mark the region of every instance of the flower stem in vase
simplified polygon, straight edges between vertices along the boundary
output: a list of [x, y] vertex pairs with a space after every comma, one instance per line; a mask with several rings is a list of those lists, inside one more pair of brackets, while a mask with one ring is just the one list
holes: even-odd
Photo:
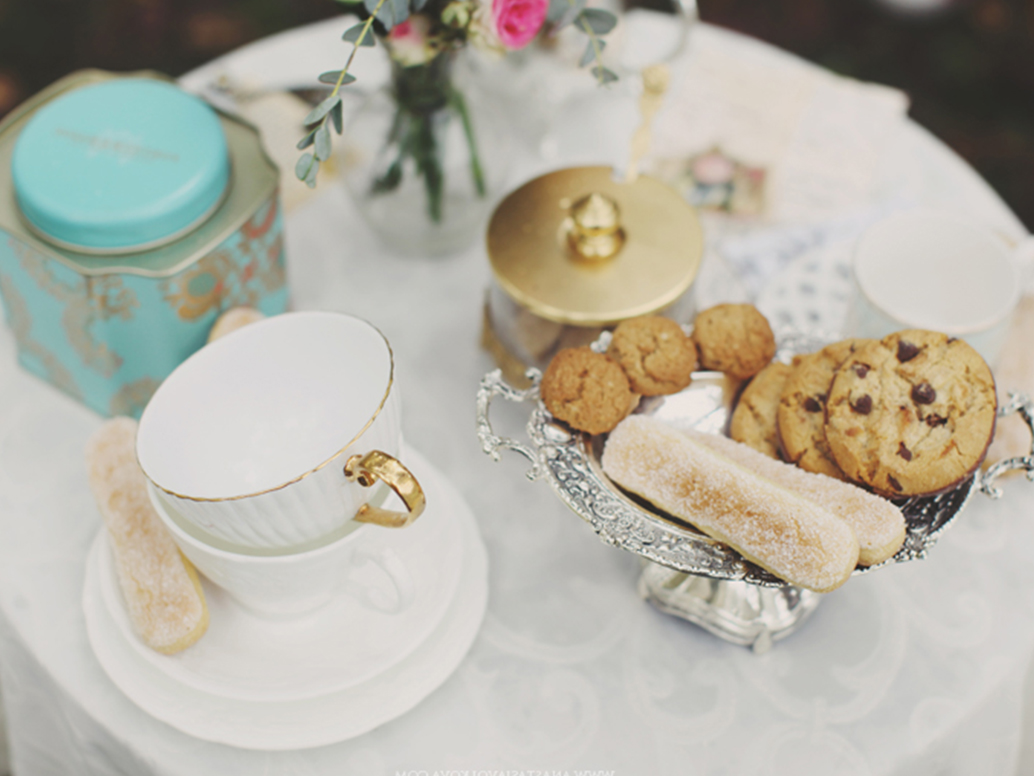
[[447, 52], [436, 56], [429, 63], [405, 66], [393, 62], [393, 95], [396, 105], [395, 115], [384, 149], [397, 149], [394, 160], [371, 182], [370, 195], [381, 195], [395, 190], [403, 180], [406, 162], [410, 158], [425, 188], [427, 215], [435, 223], [441, 223], [443, 216], [443, 196], [445, 181], [444, 148], [439, 138], [445, 135], [454, 112], [461, 123], [469, 157], [470, 172], [477, 197], [485, 197], [486, 187], [475, 132], [463, 94], [452, 84], [452, 56]]

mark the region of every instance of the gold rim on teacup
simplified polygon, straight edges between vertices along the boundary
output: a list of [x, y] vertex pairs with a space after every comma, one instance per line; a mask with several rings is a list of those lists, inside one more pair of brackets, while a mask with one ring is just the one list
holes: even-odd
[[[379, 480], [389, 487], [402, 501], [406, 508], [404, 512], [363, 504], [352, 518], [358, 522], [374, 524], [384, 527], [402, 528], [412, 524], [424, 511], [426, 499], [419, 482], [405, 466], [390, 454], [376, 449], [364, 454], [352, 454], [343, 466], [343, 474], [347, 482], [356, 482], [363, 488], [371, 487]], [[389, 365], [387, 384], [378, 406], [362, 427], [349, 442], [321, 463], [298, 476], [275, 486], [244, 494], [218, 497], [199, 497], [182, 494], [164, 487], [154, 480], [142, 465], [137, 454], [138, 463], [149, 481], [158, 489], [174, 497], [193, 502], [215, 503], [239, 501], [264, 495], [285, 489], [320, 471], [340, 458], [368, 431], [384, 409], [394, 385], [394, 354], [390, 342], [380, 329], [368, 321], [357, 316], [349, 316], [370, 327], [381, 338], [387, 350]]]

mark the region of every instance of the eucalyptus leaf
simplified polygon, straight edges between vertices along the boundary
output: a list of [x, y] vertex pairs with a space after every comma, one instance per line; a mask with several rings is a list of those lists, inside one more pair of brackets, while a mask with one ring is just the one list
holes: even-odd
[[579, 67], [583, 67], [595, 61], [597, 57], [597, 50], [602, 53], [606, 46], [606, 41], [597, 38], [594, 46], [592, 39], [588, 42], [584, 53], [579, 63]]
[[312, 166], [314, 166], [315, 162], [313, 154], [308, 152], [301, 155], [296, 163], [295, 172], [296, 177], [300, 180], [306, 180]]
[[400, 24], [407, 20], [410, 13], [409, 4], [409, 0], [386, 0], [385, 5], [391, 4], [394, 21], [393, 26]]
[[618, 76], [608, 68], [600, 66], [592, 67], [592, 75], [603, 84], [611, 83], [618, 80]]
[[[341, 76], [341, 70], [336, 71], [330, 71], [320, 74], [318, 80], [322, 83], [332, 85], [337, 85], [338, 80]], [[341, 81], [342, 86], [349, 84], [355, 81], [356, 77], [350, 74], [345, 74]]]
[[386, 29], [389, 33], [394, 24], [394, 17], [391, 8], [391, 0], [363, 0], [363, 4], [368, 13], [374, 16]]
[[321, 161], [326, 161], [330, 156], [332, 152], [331, 137], [329, 123], [325, 122], [317, 130], [315, 136], [315, 157]]
[[309, 172], [304, 181], [309, 188], [315, 188], [319, 166], [318, 162], [314, 162], [310, 168]]
[[557, 0], [558, 5], [563, 6], [557, 20], [554, 25], [556, 29], [561, 29], [573, 23], [579, 16], [587, 4], [587, 0]]
[[[369, 47], [375, 46], [375, 38], [372, 27], [367, 27], [366, 22], [355, 25], [347, 30], [346, 30], [342, 37], [342, 41], [354, 43], [358, 46]], [[365, 28], [367, 34], [362, 34]], [[363, 35], [361, 43], [359, 39]]]
[[617, 24], [617, 19], [615, 15], [605, 10], [593, 8], [585, 8], [579, 15], [578, 19], [582, 23], [586, 25], [597, 35], [604, 35], [611, 31]]
[[331, 110], [330, 114], [335, 130], [339, 136], [342, 134], [343, 122], [342, 114], [343, 110], [341, 102], [339, 103]]
[[547, 10], [546, 19], [546, 23], [553, 25], [557, 23], [564, 15], [570, 7], [568, 0], [550, 0]]
[[317, 105], [303, 120], [303, 124], [308, 126], [320, 121], [337, 105], [341, 103], [341, 98], [340, 94], [335, 94], [326, 98]]
[[411, 11], [415, 13], [421, 11], [427, 5], [427, 0], [410, 0], [410, 7]]
[[314, 144], [315, 130], [309, 132], [297, 143], [296, 148], [299, 150], [303, 150]]

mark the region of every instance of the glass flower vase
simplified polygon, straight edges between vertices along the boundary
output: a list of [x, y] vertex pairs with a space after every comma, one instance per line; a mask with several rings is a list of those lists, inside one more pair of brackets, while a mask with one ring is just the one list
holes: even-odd
[[454, 51], [439, 53], [426, 63], [406, 66], [392, 60], [391, 85], [371, 95], [355, 113], [344, 132], [345, 158], [344, 180], [362, 216], [384, 243], [396, 252], [407, 255], [441, 256], [462, 251], [483, 233], [490, 210], [504, 184], [508, 157], [509, 131], [499, 109], [479, 87], [473, 69], [465, 66]]

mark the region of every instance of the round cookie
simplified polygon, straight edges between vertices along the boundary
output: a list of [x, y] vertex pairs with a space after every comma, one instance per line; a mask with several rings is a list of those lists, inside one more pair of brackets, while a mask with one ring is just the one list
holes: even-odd
[[752, 304], [721, 304], [701, 312], [696, 318], [692, 337], [697, 347], [701, 365], [706, 369], [720, 371], [740, 380], [755, 375], [771, 362], [776, 349], [774, 336], [767, 320]]
[[795, 463], [804, 470], [841, 479], [847, 479], [830, 452], [825, 435], [825, 410], [828, 393], [836, 371], [855, 350], [874, 341], [861, 339], [848, 339], [829, 345], [814, 353], [795, 358], [793, 372], [780, 395], [777, 419], [779, 440], [785, 460]]
[[732, 439], [745, 444], [775, 459], [781, 458], [776, 419], [781, 393], [794, 368], [781, 362], [772, 362], [754, 377], [741, 394], [731, 418], [730, 433]]
[[624, 372], [618, 364], [605, 355], [597, 353], [586, 346], [562, 350], [554, 357], [542, 378], [540, 386], [540, 395], [546, 407], [552, 415], [579, 430], [594, 434], [604, 433], [610, 430], [631, 411], [636, 400]]
[[908, 329], [857, 349], [839, 368], [830, 389], [826, 415], [826, 437], [837, 464], [849, 476], [890, 497], [928, 495], [948, 490], [969, 476], [981, 463], [994, 432], [997, 406], [994, 379], [986, 363], [967, 343], [938, 332]]
[[675, 321], [661, 316], [646, 316], [622, 321], [615, 330], [607, 354], [619, 364], [626, 374], [633, 391], [645, 396], [673, 394], [687, 387], [691, 381], [691, 376], [697, 365], [696, 349], [692, 341]]

